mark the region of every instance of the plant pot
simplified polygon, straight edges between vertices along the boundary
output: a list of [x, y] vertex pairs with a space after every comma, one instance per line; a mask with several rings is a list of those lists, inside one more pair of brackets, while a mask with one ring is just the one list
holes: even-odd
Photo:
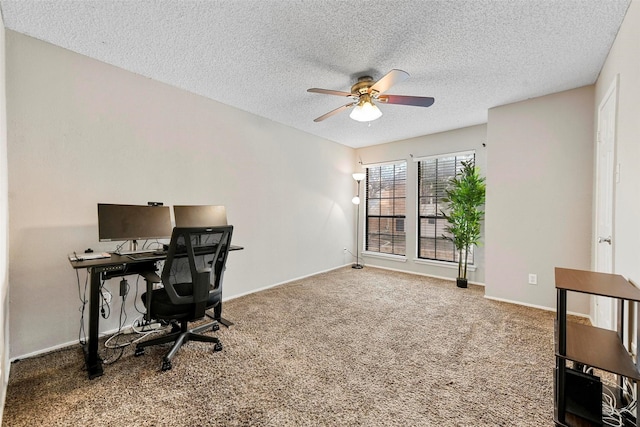
[[458, 278], [457, 277], [456, 282], [457, 287], [462, 288], [467, 288], [467, 283], [468, 283], [466, 278]]

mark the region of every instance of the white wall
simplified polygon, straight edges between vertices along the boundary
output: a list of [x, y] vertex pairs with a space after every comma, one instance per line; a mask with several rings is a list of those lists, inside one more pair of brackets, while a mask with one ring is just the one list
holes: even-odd
[[[640, 279], [637, 244], [640, 239], [640, 189], [639, 148], [640, 122], [640, 4], [633, 1], [595, 88], [587, 87], [491, 109], [488, 124], [386, 144], [353, 150], [12, 32], [7, 32], [8, 155], [4, 132], [0, 132], [0, 162], [8, 156], [8, 191], [6, 174], [0, 176], [0, 309], [8, 316], [7, 289], [10, 277], [11, 325], [5, 335], [3, 375], [7, 375], [7, 347], [14, 358], [76, 341], [79, 323], [76, 278], [66, 259], [66, 253], [87, 248], [110, 249], [113, 245], [97, 243], [96, 202], [139, 203], [157, 199], [168, 204], [226, 204], [230, 221], [236, 226], [234, 241], [248, 249], [231, 257], [225, 280], [226, 298], [353, 261], [341, 251], [345, 246], [355, 252], [352, 197], [356, 187], [350, 175], [356, 169], [358, 157], [365, 163], [407, 159], [409, 194], [415, 194], [415, 165], [410, 158], [475, 148], [481, 170], [486, 171], [488, 190], [485, 246], [478, 249], [478, 269], [469, 280], [486, 284], [486, 296], [550, 308], [555, 308], [554, 265], [590, 269], [594, 110], [615, 76], [620, 75], [617, 158], [621, 166], [621, 180], [616, 189], [614, 248], [615, 271], [638, 283]], [[370, 265], [454, 278], [455, 270], [415, 263], [415, 199], [407, 199], [407, 263], [375, 258], [364, 259]], [[572, 294], [569, 310], [588, 313], [588, 299]], [[9, 227], [9, 279], [6, 274], [6, 238], [7, 202], [11, 220]], [[538, 286], [526, 284], [528, 272], [538, 274]], [[115, 328], [116, 320], [102, 322], [103, 330]], [[197, 179], [198, 185], [184, 185]]]
[[[114, 243], [97, 243], [97, 202], [141, 204], [156, 200], [168, 204], [226, 204], [229, 222], [235, 226], [233, 240], [247, 249], [231, 254], [225, 276], [224, 299], [349, 263], [342, 247], [354, 248], [354, 211], [352, 203], [354, 150], [71, 52], [12, 31], [7, 31], [8, 128], [10, 277], [11, 283], [11, 358], [17, 358], [78, 340], [80, 312], [76, 277], [67, 260], [67, 254], [90, 247], [96, 250], [115, 249]], [[112, 318], [101, 322], [101, 331], [116, 328], [120, 303], [114, 304]], [[116, 280], [109, 286], [119, 302]], [[129, 300], [129, 320], [133, 320], [134, 311]]]
[[[593, 110], [594, 106], [594, 87], [589, 86], [490, 109], [488, 114], [486, 230], [486, 296], [506, 300], [555, 309], [556, 299], [554, 266], [589, 270], [591, 259], [592, 200], [594, 134]], [[568, 301], [568, 310], [586, 314], [589, 310], [589, 299], [583, 295], [571, 294]], [[528, 285], [528, 273], [537, 274], [538, 285]]]
[[620, 175], [619, 181], [615, 186], [613, 250], [614, 250], [614, 272], [622, 275], [633, 281], [636, 285], [640, 285], [640, 252], [638, 248], [640, 244], [640, 171], [639, 163], [640, 155], [640, 3], [636, 0], [631, 3], [619, 32], [595, 86], [595, 105], [594, 114], [597, 115], [597, 108], [611, 84], [618, 74], [618, 100], [616, 134], [616, 160], [619, 165]]
[[[476, 164], [484, 175], [486, 168], [486, 150], [483, 145], [486, 141], [486, 125], [479, 125], [461, 129], [378, 145], [358, 149], [356, 153], [357, 161], [367, 164], [399, 160], [405, 160], [407, 164], [407, 189], [405, 229], [406, 233], [407, 254], [405, 260], [365, 256], [364, 261], [368, 265], [400, 270], [421, 274], [455, 279], [457, 275], [457, 264], [453, 264], [449, 267], [426, 264], [416, 261], [417, 257], [417, 165], [413, 158], [471, 150], [475, 150], [476, 156]], [[478, 283], [483, 283], [485, 279], [484, 258], [484, 244], [475, 249], [475, 263], [477, 267], [476, 271], [468, 271], [468, 281]], [[360, 210], [362, 228], [360, 236], [364, 236], [364, 221], [366, 208], [364, 204]], [[357, 163], [353, 170], [362, 170]], [[360, 243], [361, 250], [364, 246], [362, 237]], [[363, 183], [361, 192], [365, 191]]]
[[0, 13], [0, 424], [2, 420], [10, 367], [9, 360], [9, 303], [8, 290], [9, 286], [8, 277], [8, 262], [9, 258], [8, 249], [8, 183], [7, 160], [7, 138], [5, 68], [5, 34], [3, 18]]

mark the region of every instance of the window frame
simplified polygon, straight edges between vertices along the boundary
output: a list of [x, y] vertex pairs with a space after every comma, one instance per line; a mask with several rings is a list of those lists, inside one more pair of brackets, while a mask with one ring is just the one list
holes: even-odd
[[[406, 159], [388, 162], [365, 165], [366, 170], [364, 199], [365, 203], [364, 216], [364, 234], [363, 245], [364, 253], [370, 256], [376, 256], [405, 259], [407, 252], [407, 236], [406, 229], [407, 213], [406, 209], [407, 201], [407, 189], [408, 167]], [[382, 176], [382, 168], [394, 166], [393, 179], [393, 197], [382, 197], [382, 190], [380, 190], [380, 197], [370, 198], [370, 182], [372, 170], [378, 168], [379, 172], [379, 176]], [[400, 166], [404, 167], [404, 196], [396, 196], [396, 179], [397, 175], [396, 168]], [[392, 214], [383, 214], [382, 209], [382, 200], [393, 200], [392, 208], [393, 210]], [[390, 240], [392, 247], [391, 251], [382, 251], [381, 238], [383, 236]], [[382, 233], [380, 223], [384, 220], [391, 224], [391, 233]], [[370, 214], [371, 200], [379, 200], [378, 209], [378, 214]], [[396, 200], [402, 199], [403, 210], [402, 214], [396, 213]], [[378, 219], [378, 224], [377, 231], [372, 231], [370, 227], [370, 219]], [[378, 240], [377, 248], [370, 240], [371, 235], [376, 235]], [[397, 230], [399, 226], [403, 230]], [[401, 250], [397, 248], [403, 248], [403, 254]]]
[[[438, 240], [445, 243], [446, 239], [442, 237], [442, 233], [438, 234], [438, 221], [444, 222], [441, 227], [446, 226], [446, 221], [441, 213], [441, 208], [439, 204], [443, 195], [436, 199], [435, 215], [424, 215], [421, 213], [422, 199], [426, 197], [434, 197], [422, 195], [422, 162], [450, 158], [455, 158], [454, 167], [456, 171], [456, 176], [460, 171], [460, 163], [463, 161], [468, 161], [470, 155], [475, 164], [477, 160], [476, 150], [458, 151], [457, 152], [445, 153], [417, 158], [413, 158], [416, 165], [416, 255], [415, 261], [421, 263], [432, 263], [440, 265], [449, 265], [453, 266], [458, 264], [458, 252], [451, 246], [451, 251], [452, 257], [447, 258], [439, 255], [437, 244]], [[422, 256], [423, 248], [422, 246], [425, 239], [432, 239], [434, 242], [434, 257]], [[422, 233], [422, 220], [430, 220], [433, 219], [434, 235], [425, 236]], [[475, 258], [474, 249], [470, 247], [468, 267], [472, 270], [474, 269]], [[436, 175], [436, 186], [438, 180]]]

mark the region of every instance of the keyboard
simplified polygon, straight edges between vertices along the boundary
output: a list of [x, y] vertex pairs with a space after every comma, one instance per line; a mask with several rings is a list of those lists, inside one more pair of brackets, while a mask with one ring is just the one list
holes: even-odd
[[156, 259], [161, 256], [166, 254], [166, 252], [162, 251], [151, 251], [147, 252], [136, 252], [125, 254], [123, 255], [133, 260], [147, 260]]
[[90, 253], [78, 253], [70, 254], [68, 258], [72, 261], [82, 261], [98, 259], [106, 258], [110, 258], [111, 254], [104, 252], [99, 252], [95, 253], [94, 252]]

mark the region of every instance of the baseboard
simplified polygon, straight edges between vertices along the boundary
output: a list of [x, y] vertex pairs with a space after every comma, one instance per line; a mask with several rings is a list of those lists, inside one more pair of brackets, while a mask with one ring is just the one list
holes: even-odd
[[[342, 268], [352, 265], [352, 263], [346, 264], [305, 275], [249, 291], [224, 298], [223, 302], [251, 294], [310, 277]], [[10, 359], [11, 362], [40, 355], [68, 347], [74, 345], [78, 345], [78, 341], [72, 341], [22, 355]], [[455, 278], [445, 277], [422, 273], [371, 265], [369, 265], [364, 268], [373, 268], [398, 272], [405, 273], [418, 276], [427, 277], [455, 282]], [[554, 312], [556, 311], [555, 307], [549, 307], [532, 304], [506, 299], [488, 296], [485, 295], [484, 298], [497, 301], [539, 309]], [[582, 313], [568, 312], [567, 314], [591, 320], [590, 316]], [[101, 337], [112, 335], [117, 332], [117, 328], [100, 334]], [[469, 284], [481, 286], [485, 287], [484, 283], [468, 281]]]
[[227, 297], [222, 300], [223, 302], [227, 301], [247, 295], [248, 295], [265, 290], [270, 289], [275, 287], [307, 278], [346, 267], [352, 265], [352, 263], [346, 264], [313, 273], [284, 281], [245, 292]]
[[[10, 363], [24, 359], [35, 357], [48, 353], [54, 352], [58, 350], [65, 349], [72, 346], [80, 346], [78, 340], [72, 340], [74, 341], [67, 342], [43, 349], [17, 356], [10, 359]], [[135, 318], [129, 323], [125, 325], [121, 328], [115, 328], [105, 331], [99, 332], [99, 337], [100, 339], [111, 336], [115, 334], [120, 331], [124, 334], [131, 333], [132, 324], [141, 319], [142, 315]]]
[[[38, 350], [28, 353], [10, 358], [11, 363], [25, 359], [39, 356], [45, 354], [49, 353], [76, 345], [79, 345], [78, 341], [75, 340], [70, 342], [60, 344], [50, 347], [44, 349]], [[105, 333], [100, 336], [108, 335], [108, 333]]]
[[[455, 282], [457, 280], [454, 278], [448, 277], [412, 271], [409, 271], [401, 269], [397, 269], [386, 267], [375, 265], [367, 265], [366, 268], [374, 268], [391, 271], [405, 273], [418, 276], [427, 277]], [[484, 287], [485, 285], [484, 283], [472, 281], [468, 281], [468, 284], [476, 285]]]
[[[346, 267], [351, 265], [351, 263], [342, 265], [314, 273], [302, 276], [264, 287], [228, 297], [223, 298], [223, 302], [254, 293], [299, 280], [320, 274]], [[79, 344], [77, 340], [72, 341], [60, 344], [14, 357], [9, 359], [10, 363], [24, 359], [35, 357], [73, 346]], [[99, 334], [100, 338], [112, 335], [119, 331], [116, 327], [114, 329], [102, 332]], [[127, 330], [136, 319], [135, 319], [129, 324], [123, 326], [122, 330]]]
[[[556, 312], [556, 307], [550, 307], [521, 302], [507, 299], [494, 297], [485, 295], [484, 298], [491, 300], [517, 305], [529, 307], [552, 312]], [[568, 314], [578, 317], [586, 318], [592, 321], [589, 315], [583, 313], [579, 313], [570, 311], [567, 311], [567, 315]]]
[[6, 400], [7, 391], [8, 387], [9, 375], [10, 377], [11, 363], [9, 362], [5, 364], [7, 365], [3, 371], [4, 372], [3, 376], [3, 380], [2, 389], [0, 393], [0, 425], [2, 425]]

